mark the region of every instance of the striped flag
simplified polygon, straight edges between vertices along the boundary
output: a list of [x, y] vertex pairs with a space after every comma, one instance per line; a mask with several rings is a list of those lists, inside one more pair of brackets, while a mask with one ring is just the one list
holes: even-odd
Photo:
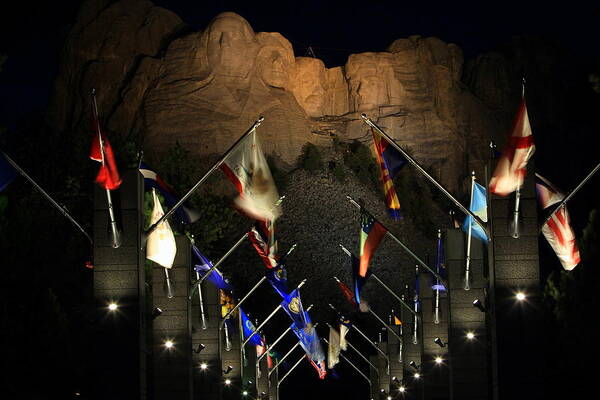
[[[580, 260], [580, 254], [576, 242], [575, 236], [570, 224], [570, 220], [566, 205], [553, 213], [551, 218], [546, 222], [542, 228], [542, 232], [560, 260], [562, 265], [565, 270], [571, 270], [579, 264]], [[556, 187], [543, 177], [536, 173], [536, 190], [539, 202], [542, 208], [546, 209], [555, 204], [559, 203], [564, 198], [564, 194], [559, 191]]]
[[387, 229], [372, 216], [363, 209], [361, 207], [361, 220], [360, 243], [360, 257], [359, 276], [366, 277], [366, 276], [370, 261], [373, 256], [376, 249], [387, 232]]
[[511, 135], [508, 140], [507, 145], [497, 164], [489, 185], [490, 192], [502, 196], [506, 196], [519, 188], [523, 183], [526, 173], [526, 166], [528, 161], [535, 152], [535, 147], [524, 96], [523, 97], [515, 120]]
[[[141, 162], [139, 167], [139, 171], [144, 178], [144, 185], [146, 190], [150, 190], [154, 188], [158, 190], [165, 200], [166, 204], [170, 207], [172, 207], [179, 201], [179, 197], [175, 193], [173, 189], [153, 170], [145, 163]], [[191, 207], [191, 205], [187, 201], [181, 206], [174, 213], [178, 220], [185, 224], [189, 224], [193, 223], [199, 219], [200, 215], [198, 211]]]
[[397, 220], [402, 218], [400, 210], [400, 203], [393, 184], [393, 179], [399, 171], [408, 161], [383, 137], [373, 129], [371, 129], [372, 133], [375, 152], [381, 173], [381, 179], [383, 183], [386, 202], [391, 218]]
[[274, 222], [264, 221], [257, 221], [250, 231], [248, 233], [248, 237], [264, 264], [269, 269], [274, 268], [278, 265], [277, 248], [277, 242], [274, 237]]

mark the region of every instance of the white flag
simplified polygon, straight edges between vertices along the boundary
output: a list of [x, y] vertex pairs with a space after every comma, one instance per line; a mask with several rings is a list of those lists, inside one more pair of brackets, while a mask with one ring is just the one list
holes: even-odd
[[341, 323], [340, 326], [340, 349], [344, 351], [348, 350], [347, 349], [347, 345], [346, 336], [349, 330], [348, 326], [344, 325], [346, 324]]
[[265, 221], [274, 221], [281, 213], [280, 209], [275, 205], [279, 198], [279, 195], [266, 160], [257, 137], [255, 129], [229, 154], [221, 168], [236, 187], [240, 195], [235, 201], [235, 204], [249, 216], [255, 219]]
[[525, 101], [524, 97], [521, 102], [511, 135], [504, 151], [497, 164], [489, 184], [490, 192], [502, 196], [506, 196], [519, 188], [523, 183], [526, 173], [526, 166], [528, 161], [535, 151], [535, 147]]
[[328, 369], [333, 369], [338, 362], [339, 364], [340, 344], [340, 335], [334, 328], [330, 327], [329, 333], [328, 354]]
[[[155, 230], [151, 232], [147, 239], [146, 248], [146, 257], [151, 260], [166, 268], [171, 268], [176, 254], [176, 245], [174, 235], [167, 220], [165, 220], [159, 224]], [[154, 189], [152, 191], [154, 205], [151, 218], [151, 225], [157, 222], [164, 214], [162, 207]]]
[[[550, 245], [555, 252], [565, 270], [571, 270], [579, 264], [580, 260], [580, 255], [573, 230], [571, 228], [569, 215], [566, 206], [563, 206], [553, 214], [551, 218], [543, 225], [542, 232]], [[541, 207], [545, 209], [563, 200], [564, 196], [558, 189], [547, 180], [538, 174], [536, 174], [536, 190]]]

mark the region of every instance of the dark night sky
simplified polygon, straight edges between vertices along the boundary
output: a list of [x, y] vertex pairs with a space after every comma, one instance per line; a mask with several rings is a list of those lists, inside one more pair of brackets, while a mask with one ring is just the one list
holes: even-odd
[[[383, 51], [393, 40], [416, 34], [424, 36], [436, 36], [445, 41], [457, 43], [463, 50], [466, 59], [495, 48], [510, 39], [511, 35], [526, 34], [541, 35], [558, 39], [579, 54], [597, 47], [597, 25], [600, 20], [600, 9], [571, 7], [565, 10], [563, 2], [556, 6], [546, 3], [481, 2], [469, 5], [446, 2], [437, 5], [433, 2], [367, 1], [326, 2], [317, 0], [268, 2], [254, 2], [162, 0], [155, 3], [173, 11], [195, 29], [202, 29], [220, 11], [234, 11], [245, 17], [256, 31], [280, 32], [294, 44], [296, 55], [305, 55], [307, 46], [312, 46], [317, 56], [329, 66], [342, 65], [349, 54], [366, 51]], [[9, 55], [0, 78], [0, 120], [11, 126], [19, 115], [34, 108], [44, 109], [50, 95], [52, 82], [57, 72], [59, 52], [63, 41], [75, 17], [80, 0], [67, 0], [56, 2], [35, 0], [26, 2], [13, 2], [0, 13], [0, 52]]]
[[[559, 2], [557, 7], [548, 2], [533, 4], [526, 2], [480, 2], [474, 6], [447, 2], [437, 5], [433, 2], [371, 1], [330, 2], [310, 0], [296, 2], [280, 0], [277, 5], [268, 5], [248, 0], [238, 4], [228, 1], [164, 1], [154, 2], [173, 11], [194, 29], [202, 29], [218, 12], [235, 11], [247, 19], [256, 32], [262, 31], [279, 32], [292, 43], [297, 56], [304, 56], [307, 46], [312, 46], [317, 57], [323, 59], [328, 67], [344, 64], [349, 54], [367, 51], [382, 51], [394, 40], [412, 35], [435, 36], [447, 42], [454, 42], [463, 49], [466, 61], [480, 53], [494, 49], [510, 40], [511, 36], [526, 34], [542, 36], [557, 40], [577, 56], [587, 60], [584, 64], [600, 70], [600, 53], [598, 49], [600, 8], [573, 7], [573, 3]], [[8, 59], [0, 75], [0, 125], [12, 127], [21, 114], [46, 107], [58, 66], [60, 49], [74, 19], [80, 0], [45, 1], [35, 0], [0, 6], [0, 54], [8, 54]], [[585, 215], [591, 208], [592, 186], [572, 203], [581, 202], [583, 210], [574, 220], [578, 231], [585, 225]], [[340, 390], [350, 396], [355, 388], [329, 382], [329, 390]], [[599, 160], [582, 163], [577, 175], [581, 177]], [[323, 389], [323, 383], [311, 378], [312, 390]], [[315, 374], [307, 363], [301, 367], [305, 374]], [[567, 190], [575, 183], [556, 182]], [[341, 372], [344, 376], [353, 374], [343, 366]], [[545, 156], [545, 162], [556, 155]]]

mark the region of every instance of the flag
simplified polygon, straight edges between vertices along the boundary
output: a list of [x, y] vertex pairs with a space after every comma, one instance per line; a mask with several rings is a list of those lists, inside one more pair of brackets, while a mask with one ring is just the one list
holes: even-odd
[[5, 159], [4, 155], [0, 153], [0, 192], [2, 192], [12, 181], [17, 176], [17, 172], [15, 168]]
[[360, 259], [359, 274], [361, 277], [365, 277], [369, 266], [369, 263], [376, 249], [387, 232], [386, 228], [382, 225], [372, 216], [361, 207], [360, 255]]
[[248, 233], [248, 237], [264, 264], [268, 268], [272, 268], [276, 267], [278, 263], [277, 250], [277, 243], [274, 237], [274, 222], [257, 221]]
[[[552, 214], [554, 215], [542, 226], [542, 232], [550, 245], [555, 252], [565, 270], [571, 270], [579, 264], [580, 260], [580, 256], [574, 233], [570, 224], [570, 218], [566, 206], [564, 206]], [[547, 180], [538, 174], [536, 174], [536, 190], [541, 207], [545, 209], [562, 201], [565, 195], [560, 191]]]
[[[175, 238], [168, 221], [165, 220], [158, 225], [155, 230], [150, 233], [147, 239], [146, 248], [146, 257], [166, 268], [171, 268], [176, 254], [176, 247]], [[164, 214], [163, 210], [155, 190], [152, 191], [154, 205], [151, 217], [151, 225], [155, 224]]]
[[383, 137], [372, 128], [373, 141], [378, 164], [379, 164], [381, 173], [381, 179], [383, 183], [386, 202], [390, 216], [394, 219], [401, 219], [400, 204], [393, 183], [393, 179], [399, 171], [407, 162], [400, 152], [391, 145], [388, 140]]
[[526, 173], [526, 166], [528, 161], [535, 151], [535, 147], [526, 106], [525, 98], [523, 97], [506, 147], [496, 166], [494, 173], [489, 184], [490, 192], [502, 196], [506, 196], [519, 188], [523, 183]]
[[282, 307], [294, 322], [299, 329], [304, 329], [309, 322], [308, 314], [304, 311], [301, 300], [299, 290], [295, 288], [290, 294], [284, 294], [281, 304]]
[[345, 318], [341, 315], [339, 319], [340, 321], [340, 349], [344, 351], [348, 350], [347, 349], [347, 345], [346, 336], [350, 329], [351, 325], [350, 320]]
[[266, 271], [266, 275], [267, 279], [277, 293], [284, 299], [287, 294], [288, 289], [287, 280], [287, 272], [283, 263], [281, 263], [275, 268], [271, 268]]
[[394, 313], [392, 319], [393, 325], [397, 326], [401, 326], [402, 324], [402, 322], [400, 318], [398, 318]]
[[235, 306], [234, 300], [231, 294], [231, 292], [223, 289], [219, 289], [219, 296], [221, 308], [221, 317], [224, 318]]
[[330, 369], [335, 367], [335, 365], [339, 363], [339, 355], [341, 350], [340, 343], [340, 335], [334, 328], [330, 327], [329, 329], [328, 352], [328, 359], [327, 368]]
[[[195, 271], [201, 275], [199, 276], [204, 276], [207, 271], [214, 267], [212, 264], [199, 250], [193, 243], [192, 246], [192, 259]], [[214, 269], [206, 279], [215, 285], [219, 289], [224, 289], [229, 291], [233, 290], [232, 286], [229, 283], [218, 269]]]
[[240, 195], [235, 201], [236, 206], [252, 218], [262, 221], [273, 221], [281, 214], [280, 209], [276, 206], [279, 196], [268, 165], [260, 146], [257, 136], [256, 129], [235, 147], [221, 165], [223, 171], [236, 187]]
[[[254, 325], [248, 317], [241, 307], [238, 307], [241, 317], [244, 341], [251, 336], [256, 329]], [[257, 346], [261, 346], [262, 344], [260, 334], [257, 333], [250, 339], [249, 344]]]
[[[445, 278], [446, 276], [445, 257], [442, 238], [440, 234], [437, 241], [436, 262], [436, 271], [438, 275]], [[436, 277], [432, 275], [432, 284], [431, 286], [432, 290], [446, 291], [446, 289], [442, 282], [439, 281]]]
[[338, 280], [338, 285], [340, 289], [348, 301], [352, 306], [357, 307], [359, 303], [357, 303], [353, 293], [343, 281]]
[[89, 157], [93, 160], [101, 163], [100, 169], [96, 177], [96, 182], [105, 189], [110, 190], [115, 190], [121, 185], [122, 181], [119, 174], [111, 144], [102, 132], [100, 126], [99, 120], [95, 105], [95, 97], [93, 100], [92, 119], [92, 123], [95, 131], [92, 142]]
[[296, 321], [291, 324], [291, 329], [298, 338], [301, 346], [305, 351], [308, 356], [311, 363], [318, 373], [320, 378], [324, 379], [326, 372], [324, 363], [325, 359], [325, 356], [322, 349], [319, 338], [307, 312], [303, 312], [305, 322], [303, 326], [298, 325]]
[[[485, 187], [473, 181], [471, 202], [469, 209], [486, 224], [488, 219], [487, 214], [487, 197]], [[488, 239], [486, 234], [482, 228], [471, 215], [468, 214], [462, 226], [462, 231], [468, 232], [470, 224], [471, 230], [471, 234], [475, 237], [487, 243]]]
[[360, 294], [364, 285], [370, 274], [370, 271], [367, 271], [366, 277], [360, 276], [359, 271], [359, 260], [353, 255], [355, 254], [350, 254], [350, 259], [353, 278], [354, 299], [357, 304], [361, 304], [361, 299]]
[[[145, 190], [149, 191], [153, 188], [158, 190], [165, 200], [167, 206], [171, 208], [180, 200], [172, 188], [153, 170], [145, 163], [141, 162], [139, 167], [139, 171], [144, 178], [144, 182]], [[199, 212], [190, 206], [191, 205], [187, 201], [175, 211], [174, 214], [179, 221], [185, 224], [190, 224], [196, 221], [200, 218]]]

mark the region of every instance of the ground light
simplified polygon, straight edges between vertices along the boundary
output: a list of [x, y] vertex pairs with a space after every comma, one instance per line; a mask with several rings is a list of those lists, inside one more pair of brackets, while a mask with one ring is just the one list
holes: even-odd
[[400, 386], [398, 389], [400, 393], [404, 393], [405, 391], [406, 390], [404, 386]]
[[170, 350], [171, 349], [174, 347], [174, 342], [170, 340], [166, 340], [164, 343], [165, 348]]
[[416, 373], [413, 375], [415, 379], [419, 379], [421, 377], [420, 373], [416, 372], [418, 373]]
[[439, 346], [443, 348], [444, 347], [447, 345], [442, 341], [442, 339], [438, 337], [437, 336], [434, 340], [434, 344], [435, 343]]
[[466, 333], [466, 338], [470, 340], [473, 340], [475, 338], [475, 334], [472, 332], [470, 331]]
[[515, 296], [518, 302], [519, 301], [523, 301], [527, 298], [526, 297], [525, 293], [521, 292], [517, 292]]
[[118, 304], [114, 302], [110, 302], [112, 303], [109, 303], [108, 308], [109, 311], [116, 311], [118, 308]]
[[472, 305], [480, 310], [480, 311], [485, 313], [486, 311], [486, 309], [482, 303], [479, 299], [475, 299], [472, 304], [474, 304]]
[[439, 365], [440, 364], [442, 364], [443, 360], [441, 357], [437, 356], [436, 358], [435, 356], [435, 363]]
[[242, 394], [243, 396], [247, 396], [248, 395], [248, 391], [243, 391]]
[[200, 365], [200, 369], [202, 370], [206, 370], [208, 367], [207, 363], [202, 362]]
[[231, 384], [231, 380], [229, 379], [225, 379], [224, 383], [226, 384], [224, 385], [229, 385]]

